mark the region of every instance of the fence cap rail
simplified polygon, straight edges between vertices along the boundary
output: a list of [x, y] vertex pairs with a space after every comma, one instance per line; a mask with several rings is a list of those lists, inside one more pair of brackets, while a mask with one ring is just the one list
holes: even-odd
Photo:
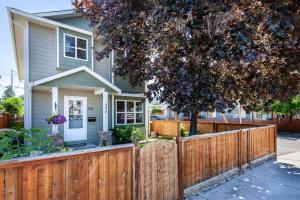
[[21, 157], [5, 161], [0, 161], [0, 168], [8, 167], [11, 165], [20, 164], [28, 162], [32, 162], [44, 160], [53, 160], [60, 159], [65, 160], [63, 159], [68, 159], [68, 157], [84, 155], [85, 154], [89, 154], [107, 151], [114, 150], [119, 150], [128, 148], [132, 148], [135, 146], [131, 143], [127, 144], [124, 144], [116, 145], [101, 147], [92, 148], [88, 149], [78, 150], [67, 152], [63, 152], [47, 154], [42, 155], [38, 156], [34, 156], [30, 157], [31, 156], [25, 157]]
[[182, 137], [183, 139], [183, 141], [187, 141], [191, 140], [200, 139], [208, 138], [220, 135], [234, 134], [239, 132], [241, 130], [233, 130], [229, 131], [226, 131], [214, 133], [208, 133], [197, 135], [190, 136], [186, 137]]
[[207, 133], [199, 135], [195, 135], [186, 137], [182, 137], [182, 140], [185, 141], [193, 140], [197, 139], [201, 139], [208, 138], [220, 135], [240, 133], [238, 132], [242, 131], [255, 130], [267, 128], [272, 128], [277, 126], [275, 125], [264, 125], [262, 126], [253, 127], [249, 128], [245, 128], [234, 130], [220, 132], [212, 133]]

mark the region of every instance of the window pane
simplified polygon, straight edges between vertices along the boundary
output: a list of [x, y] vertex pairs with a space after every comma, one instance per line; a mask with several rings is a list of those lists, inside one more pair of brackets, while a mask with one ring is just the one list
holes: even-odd
[[70, 46], [75, 48], [75, 38], [67, 35], [65, 35], [65, 44], [66, 46]]
[[83, 49], [87, 49], [86, 44], [86, 40], [85, 40], [78, 38], [77, 41], [77, 47]]
[[143, 114], [141, 113], [136, 113], [136, 123], [142, 123], [143, 121]]
[[69, 115], [69, 129], [82, 128], [83, 128], [83, 120], [82, 115]]
[[143, 112], [143, 103], [141, 102], [136, 102], [136, 112]]
[[72, 57], [76, 58], [75, 57], [75, 49], [71, 47], [66, 46], [65, 49], [65, 56]]
[[121, 101], [117, 101], [117, 112], [125, 112], [125, 102]]
[[85, 60], [87, 59], [86, 50], [83, 50], [77, 49], [77, 58]]
[[124, 124], [125, 122], [125, 114], [123, 113], [117, 113], [117, 124]]
[[134, 122], [134, 113], [127, 113], [127, 124], [133, 124]]
[[134, 112], [134, 102], [127, 102], [127, 112]]

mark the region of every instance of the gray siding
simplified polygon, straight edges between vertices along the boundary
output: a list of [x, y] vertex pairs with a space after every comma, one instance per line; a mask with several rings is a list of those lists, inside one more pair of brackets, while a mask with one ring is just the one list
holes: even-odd
[[54, 29], [51, 29], [41, 26], [30, 23], [29, 26], [29, 61], [30, 81], [33, 81], [48, 77], [55, 74], [61, 72], [56, 69], [56, 56], [57, 58], [56, 49], [56, 33]]
[[48, 124], [45, 119], [52, 114], [51, 107], [51, 94], [50, 92], [42, 91], [33, 91], [32, 94], [32, 127], [35, 128], [45, 129], [45, 128], [49, 129], [50, 132], [51, 128], [51, 125], [48, 125]]
[[129, 80], [126, 78], [117, 78], [116, 80], [115, 78], [114, 84], [122, 90], [122, 93], [141, 93], [145, 92], [144, 85], [144, 83], [142, 86], [138, 86], [133, 88], [129, 83]]
[[79, 28], [89, 31], [92, 31], [92, 29], [89, 25], [89, 20], [87, 20], [83, 17], [72, 17], [68, 18], [56, 19], [56, 21], [69, 25]]
[[[95, 59], [94, 58], [94, 71], [109, 81], [111, 81], [111, 65], [110, 58], [103, 58], [103, 59], [99, 61]], [[103, 48], [100, 41], [99, 40], [95, 40], [94, 42], [95, 50], [98, 51], [102, 50]], [[93, 57], [95, 58], [95, 56]]]
[[[91, 68], [91, 55], [92, 51], [91, 42], [91, 36], [90, 36], [73, 31], [68, 30], [63, 28], [59, 28], [59, 64], [61, 69], [66, 70], [72, 69], [81, 66], [86, 66], [90, 68]], [[87, 50], [88, 52], [87, 61], [83, 60], [76, 59], [72, 58], [64, 57], [64, 34], [67, 34], [79, 37], [88, 40], [88, 46]]]
[[71, 86], [88, 87], [102, 88], [106, 88], [104, 89], [109, 92], [114, 92], [113, 90], [106, 85], [101, 82], [97, 79], [92, 76], [86, 72], [85, 71], [81, 71], [58, 79], [42, 84], [42, 86], [55, 87]]

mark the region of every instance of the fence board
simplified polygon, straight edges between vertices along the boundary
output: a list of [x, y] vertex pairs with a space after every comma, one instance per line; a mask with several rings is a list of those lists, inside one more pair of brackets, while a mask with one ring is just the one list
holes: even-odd
[[99, 157], [98, 163], [99, 169], [98, 167], [99, 183], [99, 190], [98, 188], [99, 194], [99, 198], [103, 200], [108, 199], [109, 195], [109, 169], [108, 152], [103, 152], [103, 153], [98, 155]]
[[5, 173], [4, 175], [5, 171], [2, 169], [0, 169], [0, 199], [4, 199], [5, 187], [4, 183], [5, 177]]
[[66, 200], [78, 199], [77, 198], [77, 194], [78, 180], [77, 161], [77, 157], [72, 157], [68, 159], [66, 163], [66, 168], [68, 169], [66, 173]]

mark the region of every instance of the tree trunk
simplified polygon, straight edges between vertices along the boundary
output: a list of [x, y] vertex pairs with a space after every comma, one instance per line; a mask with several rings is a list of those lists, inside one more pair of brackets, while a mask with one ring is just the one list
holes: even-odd
[[190, 130], [190, 135], [196, 135], [197, 133], [197, 125], [198, 115], [198, 111], [195, 111], [191, 113], [191, 117]]

